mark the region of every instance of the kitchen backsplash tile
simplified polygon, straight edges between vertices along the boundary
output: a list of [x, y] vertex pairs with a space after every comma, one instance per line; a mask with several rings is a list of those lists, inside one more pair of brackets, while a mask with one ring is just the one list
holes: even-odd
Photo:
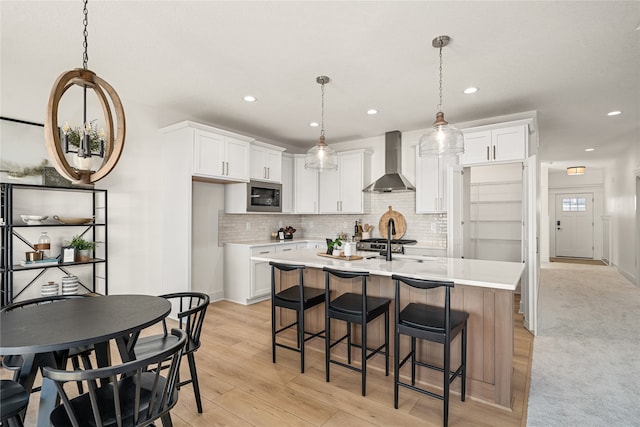
[[220, 211], [218, 217], [218, 242], [219, 246], [223, 246], [227, 242], [245, 242], [262, 241], [271, 239], [271, 233], [276, 231], [282, 227], [291, 226], [298, 230], [294, 234], [294, 240], [303, 237], [301, 215], [275, 214], [225, 214], [224, 211]]
[[280, 227], [290, 225], [297, 229], [293, 239], [334, 237], [339, 233], [346, 232], [349, 236], [353, 235], [355, 220], [362, 220], [362, 224], [374, 225], [372, 237], [380, 237], [378, 224], [381, 216], [387, 211], [389, 206], [404, 215], [407, 223], [407, 229], [404, 238], [417, 240], [420, 245], [442, 248], [447, 248], [447, 214], [415, 214], [415, 192], [400, 192], [398, 193], [371, 193], [371, 213], [366, 215], [317, 215], [231, 214], [219, 213], [219, 245], [223, 246], [225, 242], [246, 242], [266, 240], [270, 239], [272, 232], [277, 231]]

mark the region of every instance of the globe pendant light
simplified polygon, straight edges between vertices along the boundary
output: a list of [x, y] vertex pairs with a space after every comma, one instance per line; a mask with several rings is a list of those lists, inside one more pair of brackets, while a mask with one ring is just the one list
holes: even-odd
[[432, 46], [439, 49], [439, 57], [440, 61], [439, 72], [439, 103], [435, 121], [432, 126], [419, 140], [419, 156], [436, 156], [459, 155], [464, 153], [464, 144], [463, 135], [461, 131], [446, 121], [442, 109], [442, 48], [450, 43], [450, 36], [443, 35], [433, 39]]
[[306, 153], [305, 162], [305, 169], [319, 170], [320, 172], [325, 171], [334, 171], [338, 169], [337, 152], [326, 144], [324, 132], [324, 85], [330, 81], [330, 78], [326, 76], [318, 76], [315, 81], [321, 85], [322, 100], [321, 107], [321, 131], [318, 143]]

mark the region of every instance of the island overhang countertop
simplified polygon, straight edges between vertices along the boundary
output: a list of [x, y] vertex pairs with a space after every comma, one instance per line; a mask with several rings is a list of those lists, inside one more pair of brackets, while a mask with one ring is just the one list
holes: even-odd
[[[524, 269], [524, 263], [393, 254], [393, 261], [388, 261], [374, 252], [358, 252], [356, 256], [364, 258], [348, 260], [320, 256], [318, 248], [309, 248], [251, 256], [254, 263], [276, 262], [306, 266], [305, 283], [313, 287], [322, 288], [326, 282], [322, 267], [344, 270], [369, 272], [368, 295], [394, 299], [394, 285], [390, 277], [395, 274], [425, 279], [451, 281], [456, 285], [451, 291], [451, 308], [469, 312], [467, 354], [467, 397], [511, 409], [512, 400], [514, 301], [514, 293], [521, 279]], [[442, 354], [438, 343], [421, 342], [417, 351], [424, 362], [440, 367]], [[322, 309], [305, 315], [305, 327], [312, 331], [325, 329], [325, 318]], [[437, 372], [422, 372], [430, 370], [418, 370], [416, 382], [441, 388], [443, 376]], [[373, 339], [372, 347], [382, 344], [384, 322], [373, 322], [368, 327], [368, 336]], [[297, 277], [277, 275], [274, 284], [276, 291], [283, 286], [293, 285]], [[349, 291], [352, 285], [345, 279], [332, 289], [334, 295]], [[458, 361], [460, 342], [458, 338], [453, 341], [452, 364]], [[293, 314], [281, 313], [279, 325], [283, 326], [294, 321]], [[384, 368], [383, 358], [370, 360], [372, 369], [379, 370]], [[409, 300], [416, 302], [424, 302], [424, 295], [410, 295]], [[401, 354], [407, 354], [409, 342], [400, 342]], [[435, 295], [430, 304], [441, 305], [443, 296]], [[452, 385], [453, 394], [459, 392], [460, 383], [456, 380]], [[395, 308], [392, 302], [389, 317], [394, 318]], [[389, 339], [393, 344], [394, 338], [392, 333]], [[324, 352], [324, 345], [316, 349]], [[399, 374], [406, 377], [407, 372]]]
[[325, 267], [354, 271], [368, 271], [371, 275], [388, 276], [395, 274], [424, 279], [451, 281], [455, 284], [514, 291], [520, 280], [525, 267], [525, 263], [439, 257], [432, 257], [413, 255], [393, 255], [393, 260], [389, 261], [377, 256], [376, 252], [357, 252], [356, 256], [362, 256], [362, 259], [352, 260], [325, 257], [317, 255], [320, 251], [316, 248], [312, 248], [272, 254], [265, 256], [255, 255], [251, 259], [255, 261], [276, 262], [303, 265], [308, 267], [321, 269]]

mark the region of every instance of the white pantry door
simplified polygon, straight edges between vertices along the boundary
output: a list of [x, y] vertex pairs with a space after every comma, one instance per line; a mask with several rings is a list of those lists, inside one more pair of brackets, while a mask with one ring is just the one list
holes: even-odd
[[556, 195], [555, 236], [555, 256], [564, 257], [593, 258], [594, 251], [593, 232], [593, 193], [567, 193]]

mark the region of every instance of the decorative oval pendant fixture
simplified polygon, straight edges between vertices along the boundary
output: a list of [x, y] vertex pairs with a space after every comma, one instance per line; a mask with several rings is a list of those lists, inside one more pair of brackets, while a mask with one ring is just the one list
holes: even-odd
[[[124, 111], [120, 98], [112, 86], [87, 68], [88, 58], [87, 50], [88, 0], [84, 0], [84, 33], [83, 67], [63, 72], [57, 79], [50, 94], [45, 122], [45, 136], [46, 146], [56, 169], [60, 174], [77, 185], [90, 186], [110, 173], [120, 158], [124, 145], [126, 128]], [[63, 127], [64, 150], [62, 145], [58, 114], [59, 104], [66, 91], [75, 85], [81, 86], [84, 92], [83, 103], [83, 125], [73, 130], [66, 123]], [[93, 90], [102, 108], [106, 131], [98, 131], [92, 122], [87, 121], [87, 89]], [[101, 165], [94, 171], [92, 157], [102, 157]], [[77, 155], [73, 162], [75, 167], [70, 164], [64, 153], [73, 153]], [[78, 148], [74, 150], [69, 148], [70, 142]]]

